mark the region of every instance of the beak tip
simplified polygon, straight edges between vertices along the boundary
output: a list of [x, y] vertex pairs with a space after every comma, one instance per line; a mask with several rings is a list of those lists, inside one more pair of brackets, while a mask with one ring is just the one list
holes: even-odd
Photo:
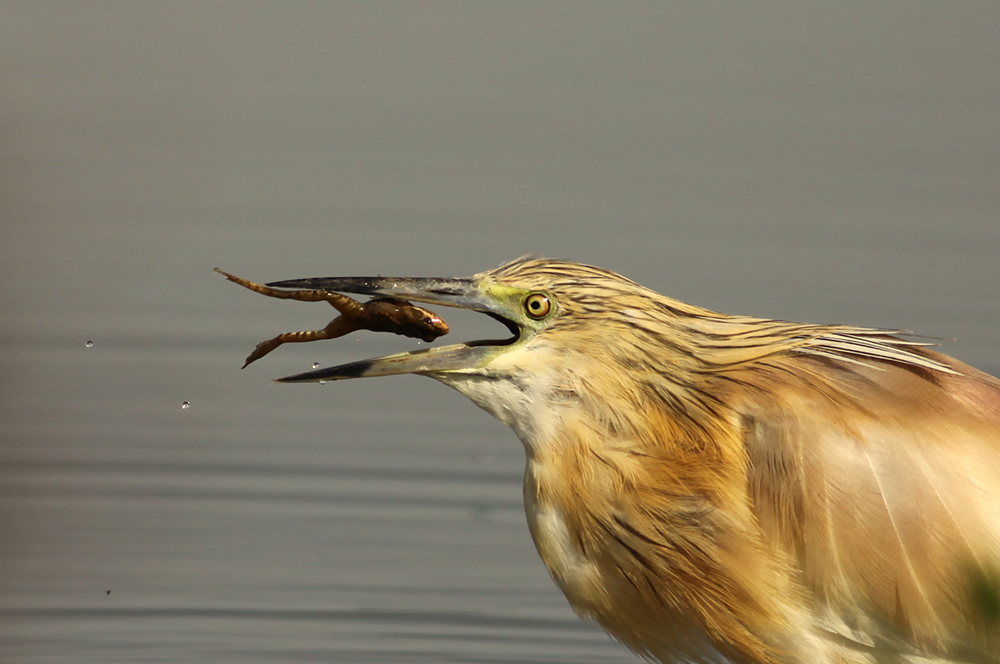
[[286, 384], [306, 382], [319, 382], [317, 381], [303, 380], [303, 375], [292, 375], [274, 379], [273, 378], [271, 382], [275, 383]]

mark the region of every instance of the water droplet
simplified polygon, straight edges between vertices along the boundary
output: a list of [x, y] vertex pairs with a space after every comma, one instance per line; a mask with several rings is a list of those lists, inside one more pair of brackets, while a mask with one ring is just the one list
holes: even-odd
[[325, 385], [327, 381], [325, 380], [320, 380], [317, 382], [321, 385]]
[[185, 401], [181, 403], [181, 408], [185, 410], [190, 408], [192, 406], [191, 405], [189, 401]]
[[312, 365], [313, 370], [314, 369], [318, 369], [320, 365], [318, 362], [314, 362]]
[[91, 340], [87, 340], [85, 343], [85, 347], [88, 348], [90, 348], [94, 346], [94, 342]]

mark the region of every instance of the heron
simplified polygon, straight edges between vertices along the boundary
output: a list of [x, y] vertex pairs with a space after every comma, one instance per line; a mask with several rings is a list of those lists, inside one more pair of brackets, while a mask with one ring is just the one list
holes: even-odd
[[283, 384], [405, 374], [428, 375], [463, 394], [512, 429], [525, 448], [524, 502], [531, 537], [549, 573], [577, 613], [597, 623], [638, 655], [661, 663], [830, 664], [1000, 662], [1000, 380], [931, 348], [931, 344], [902, 330], [798, 323], [717, 313], [661, 295], [609, 270], [566, 261], [526, 257], [468, 278], [311, 278], [270, 283], [272, 288], [300, 288], [383, 297], [478, 311], [505, 324], [510, 337], [419, 349], [281, 378]]

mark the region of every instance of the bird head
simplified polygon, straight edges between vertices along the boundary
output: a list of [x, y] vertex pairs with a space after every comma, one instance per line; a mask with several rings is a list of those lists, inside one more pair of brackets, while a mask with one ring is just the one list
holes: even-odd
[[567, 439], [566, 431], [612, 440], [700, 439], [721, 424], [713, 399], [701, 386], [707, 366], [702, 352], [733, 318], [673, 300], [606, 269], [564, 261], [525, 257], [468, 278], [399, 278], [371, 277], [303, 279], [268, 284], [280, 288], [313, 289], [396, 298], [478, 311], [503, 323], [512, 334], [504, 339], [475, 341], [416, 350], [339, 365], [282, 378], [276, 382], [314, 382], [411, 373], [429, 376], [455, 389], [514, 430], [529, 451]]
[[524, 441], [536, 437], [538, 427], [563, 404], [590, 406], [611, 429], [628, 423], [614, 421], [619, 415], [643, 407], [643, 402], [671, 400], [660, 392], [676, 392], [686, 399], [689, 391], [681, 388], [697, 360], [691, 350], [683, 321], [712, 313], [672, 300], [613, 272], [595, 267], [552, 259], [523, 258], [468, 278], [402, 278], [370, 277], [301, 279], [268, 284], [278, 288], [315, 289], [375, 296], [387, 296], [429, 304], [462, 308], [481, 312], [503, 323], [512, 334], [504, 339], [472, 341], [411, 351], [325, 368], [283, 378], [276, 382], [314, 382], [412, 373], [432, 377], [458, 390], [515, 430]]

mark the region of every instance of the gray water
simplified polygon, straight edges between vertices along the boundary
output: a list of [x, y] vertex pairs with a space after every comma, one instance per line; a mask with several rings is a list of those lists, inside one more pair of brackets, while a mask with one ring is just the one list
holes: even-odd
[[[717, 310], [786, 319], [906, 328], [945, 339], [945, 350], [989, 372], [1000, 373], [1000, 48], [998, 3], [427, 3], [2, 3], [0, 7], [0, 391], [0, 662], [637, 662], [597, 628], [578, 622], [533, 551], [521, 508], [522, 449], [512, 433], [445, 386], [411, 376], [318, 385], [275, 385], [271, 378], [415, 346], [411, 340], [371, 334], [281, 349], [243, 371], [238, 369], [254, 344], [281, 331], [322, 327], [333, 313], [326, 305], [272, 301], [223, 281], [213, 266], [259, 281], [332, 275], [466, 276], [530, 252], [607, 266], [661, 292]], [[496, 335], [496, 323], [449, 311], [453, 340]]]

